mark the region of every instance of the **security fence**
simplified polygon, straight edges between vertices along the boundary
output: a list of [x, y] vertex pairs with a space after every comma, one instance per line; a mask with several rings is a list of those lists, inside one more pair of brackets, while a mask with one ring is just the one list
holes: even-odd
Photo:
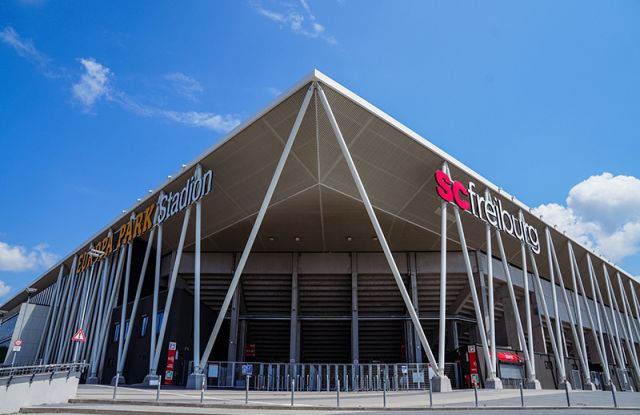
[[[209, 362], [207, 370], [207, 386], [216, 388], [246, 388], [247, 378], [251, 390], [276, 391], [290, 391], [292, 388], [297, 391], [334, 391], [338, 388], [346, 392], [352, 391], [411, 390], [425, 390], [429, 388], [429, 380], [435, 374], [428, 363], [403, 363], [387, 364], [381, 363], [359, 364], [330, 364], [237, 362]], [[445, 372], [451, 380], [452, 385], [460, 387], [461, 380], [457, 363], [446, 363]]]

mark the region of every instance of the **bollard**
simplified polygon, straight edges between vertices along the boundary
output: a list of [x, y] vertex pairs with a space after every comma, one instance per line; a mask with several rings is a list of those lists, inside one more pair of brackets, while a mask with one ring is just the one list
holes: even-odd
[[432, 384], [430, 379], [429, 382], [429, 408], [431, 409], [433, 406], [433, 397]]
[[158, 382], [156, 396], [156, 401], [159, 401], [161, 385], [162, 381], [162, 377], [160, 374], [158, 377]]
[[478, 407], [478, 398], [477, 385], [474, 381], [474, 389], [475, 403], [475, 407]]
[[248, 403], [249, 387], [250, 378], [250, 375], [246, 375], [246, 380], [245, 397], [245, 405], [249, 404]]
[[387, 405], [386, 402], [386, 390], [387, 386], [386, 384], [386, 380], [384, 380], [383, 383], [383, 406], [385, 409]]
[[565, 383], [565, 387], [566, 397], [568, 407], [571, 407], [571, 403], [570, 400], [569, 391]]
[[523, 385], [522, 381], [521, 380], [519, 386], [520, 391], [521, 407], [522, 407], [526, 406], [524, 404]]
[[616, 408], [618, 408], [618, 406], [615, 391], [615, 387], [613, 383], [612, 382], [610, 383], [612, 395], [614, 406]]
[[113, 395], [113, 400], [117, 399], [116, 398], [116, 395], [118, 386], [119, 378], [119, 374], [120, 373], [116, 372], [116, 378], [114, 386]]
[[295, 386], [295, 382], [292, 378], [291, 383], [291, 405], [293, 408], [294, 404], [294, 394]]
[[205, 383], [205, 379], [203, 375], [202, 379], [201, 386], [200, 403], [203, 403], [204, 397]]
[[337, 407], [340, 407], [340, 380], [338, 379], [336, 379], [336, 391]]

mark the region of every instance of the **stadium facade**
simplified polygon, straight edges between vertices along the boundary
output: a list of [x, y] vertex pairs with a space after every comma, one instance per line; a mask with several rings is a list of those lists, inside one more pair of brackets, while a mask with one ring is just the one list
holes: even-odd
[[243, 387], [248, 378], [254, 388], [283, 390], [292, 387], [313, 390], [340, 387], [347, 390], [380, 388], [384, 380], [397, 389], [432, 386], [435, 391], [479, 385], [488, 388], [525, 386], [531, 388], [615, 388], [626, 390], [640, 388], [640, 313], [638, 284], [630, 275], [553, 227], [523, 203], [317, 70], [229, 135], [94, 236], [1, 307], [0, 354], [6, 364], [88, 362], [87, 382], [102, 382], [151, 383], [161, 375], [164, 382], [196, 388], [203, 380], [211, 387]]

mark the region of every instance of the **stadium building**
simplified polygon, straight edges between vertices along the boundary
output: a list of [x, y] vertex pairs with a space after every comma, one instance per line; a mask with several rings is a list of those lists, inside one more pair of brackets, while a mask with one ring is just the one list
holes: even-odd
[[432, 388], [437, 391], [478, 386], [485, 387], [571, 388], [636, 390], [640, 385], [640, 313], [638, 284], [630, 275], [531, 213], [530, 208], [386, 114], [326, 76], [315, 71], [80, 246], [3, 305], [0, 329], [0, 360], [15, 365], [87, 362], [86, 383], [104, 383], [151, 384], [160, 376], [163, 383], [193, 387], [246, 387], [274, 390], [380, 389], [386, 381], [391, 389]]

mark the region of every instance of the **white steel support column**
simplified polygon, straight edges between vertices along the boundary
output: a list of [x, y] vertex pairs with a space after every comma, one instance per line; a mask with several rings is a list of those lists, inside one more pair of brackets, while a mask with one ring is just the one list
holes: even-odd
[[[607, 338], [614, 353], [615, 359], [618, 367], [624, 370], [625, 362], [622, 353], [622, 351], [618, 344], [611, 324], [599, 285], [595, 271], [589, 254], [587, 254], [587, 258], [589, 267], [592, 289], [595, 287], [595, 293], [597, 293], [596, 310], [598, 312], [597, 308], [598, 300], [602, 309], [602, 316], [605, 322], [607, 333]], [[604, 339], [602, 339], [603, 347], [604, 349]]]
[[208, 359], [218, 335], [233, 296], [258, 232], [260, 228], [270, 202], [287, 160], [310, 101], [314, 88], [312, 84], [308, 89], [305, 96], [281, 155], [251, 231], [233, 276], [231, 283], [224, 300], [212, 331], [200, 361], [200, 367], [199, 372], [204, 374], [204, 366]]
[[[157, 230], [156, 253], [154, 275], [152, 309], [150, 351], [149, 354], [150, 358], [149, 362], [149, 374], [145, 378], [144, 383], [149, 384], [151, 374], [156, 375], [153, 372], [153, 357], [156, 349], [157, 333], [157, 325], [158, 301], [161, 269], [163, 230], [163, 224], [161, 223], [157, 225]], [[164, 195], [164, 191], [160, 191], [160, 199]], [[155, 376], [154, 380], [158, 378]]]
[[154, 377], [157, 375], [157, 371], [159, 360], [168, 323], [177, 278], [180, 266], [187, 231], [191, 212], [191, 206], [188, 206], [185, 211], [180, 237], [170, 278], [168, 291], [164, 309], [164, 314], [160, 331], [156, 345], [156, 348], [152, 357], [152, 363], [151, 373], [147, 376]]
[[[194, 286], [193, 333], [193, 372], [189, 377], [187, 384], [187, 389], [199, 389], [203, 380], [202, 374], [198, 373], [198, 369], [200, 366], [200, 335], [201, 319], [200, 315], [201, 303], [201, 211], [201, 199], [197, 200], [195, 208], [195, 241], [194, 264]], [[198, 179], [202, 179], [202, 169], [200, 165], [196, 166], [196, 175]]]
[[529, 255], [534, 276], [534, 281], [536, 285], [538, 293], [540, 293], [539, 297], [541, 301], [547, 327], [547, 331], [549, 335], [556, 363], [558, 368], [560, 380], [559, 384], [563, 387], [566, 383], [570, 387], [566, 379], [565, 367], [560, 350], [559, 342], [557, 342], [555, 337], [553, 327], [551, 323], [550, 314], [547, 305], [537, 266], [533, 253], [529, 248]]
[[633, 352], [634, 360], [635, 365], [638, 366], [638, 357], [635, 346], [636, 335], [634, 332], [635, 327], [632, 327], [629, 315], [629, 309], [627, 299], [626, 292], [622, 283], [621, 277], [619, 273], [617, 273], [618, 284], [619, 286], [620, 294], [622, 298], [623, 312], [624, 318], [625, 316], [627, 342], [631, 351]]
[[[635, 291], [634, 283], [630, 278], [628, 282], [629, 288], [630, 293], [631, 291], [631, 296], [634, 303], [635, 309], [635, 316], [633, 316], [633, 312], [630, 312], [635, 323], [637, 332], [638, 339], [640, 342], [640, 309]], [[629, 309], [632, 310], [631, 304]]]
[[[525, 306], [525, 315], [527, 331], [527, 337], [528, 343], [524, 344], [523, 347], [528, 347], [528, 354], [531, 361], [529, 376], [529, 382], [534, 382], [535, 384], [536, 378], [534, 344], [534, 339], [532, 326], [531, 307], [530, 301], [529, 278], [527, 267], [526, 247], [523, 241], [521, 244], [521, 257], [523, 276], [523, 283]], [[520, 212], [520, 216], [522, 219], [522, 212]]]
[[[446, 299], [447, 277], [447, 207], [448, 203], [442, 200], [441, 207], [441, 213], [440, 256], [440, 278], [439, 301], [439, 305], [438, 360], [438, 376], [443, 377], [444, 375], [446, 336]], [[448, 167], [446, 162], [443, 162], [442, 171], [448, 174]]]
[[[443, 371], [436, 361], [416, 312], [414, 308], [385, 237], [355, 165], [337, 122], [324, 92], [321, 86], [317, 85], [318, 94], [323, 105], [325, 112], [328, 117], [344, 158], [353, 178], [377, 237], [380, 243], [386, 258], [404, 301], [406, 307], [409, 313], [429, 361], [436, 373], [442, 374]], [[446, 391], [451, 390], [450, 380], [444, 374], [433, 378], [434, 382], [434, 391]]]
[[[488, 292], [489, 324], [489, 338], [491, 350], [491, 366], [492, 376], [495, 380], [497, 377], [497, 355], [495, 335], [495, 314], [494, 291], [493, 259], [492, 248], [491, 226], [488, 221], [485, 225], [486, 248], [487, 264]], [[488, 188], [485, 191], [485, 196], [486, 200], [491, 200]], [[495, 388], [500, 389], [497, 385]]]
[[478, 297], [467, 245], [462, 222], [458, 207], [454, 205], [453, 209], [454, 213], [465, 265], [467, 274], [469, 287], [475, 311], [477, 323], [481, 341], [485, 362], [489, 376], [487, 380], [494, 384], [491, 386], [497, 386], [495, 374], [491, 365], [491, 359], [487, 342], [485, 326], [483, 321], [484, 317], [480, 305]]
[[[128, 295], [130, 278], [132, 255], [133, 241], [129, 241], [127, 248], [127, 258], [123, 294], [123, 299], [121, 305], [121, 315], [118, 339], [118, 347], [116, 367], [117, 371], [115, 376], [118, 377], [117, 383], [124, 384], [125, 380], [122, 374], [120, 364], [124, 346], [124, 336], [125, 332], [128, 302]], [[132, 221], [136, 218], [132, 213], [131, 219]], [[132, 322], [130, 321], [128, 326], [132, 326]], [[114, 383], [115, 379], [111, 381]]]
[[358, 295], [358, 282], [357, 259], [357, 253], [352, 251], [351, 256], [351, 308], [352, 312], [351, 319], [351, 359], [353, 364], [355, 365], [359, 364], [359, 318]]
[[101, 276], [105, 267], [108, 267], [108, 262], [102, 260], [95, 275], [95, 281], [92, 294], [89, 300], [89, 307], [84, 319], [82, 322], [82, 326], [84, 331], [87, 336], [87, 341], [81, 345], [81, 352], [76, 361], [85, 361], [87, 353], [91, 351], [92, 342], [95, 340], [94, 315], [97, 311], [98, 304], [100, 301], [96, 301], [96, 298], [101, 287], [102, 280]]
[[[588, 363], [588, 357], [581, 310], [579, 299], [579, 293], [576, 276], [576, 272], [579, 272], [577, 265], [574, 261], [574, 256], [572, 246], [570, 241], [567, 241], [573, 289], [574, 297], [574, 305], [576, 314], [579, 338], [580, 343], [584, 356], [584, 360], [586, 365], [585, 374], [585, 381], [582, 389], [591, 390], [597, 390], [596, 386], [591, 381]], [[593, 325], [591, 329], [594, 329]]]
[[148, 239], [144, 257], [142, 267], [140, 271], [137, 287], [129, 319], [130, 322], [126, 334], [123, 348], [119, 363], [118, 371], [121, 375], [123, 377], [124, 370], [128, 349], [132, 334], [135, 318], [144, 281], [151, 251], [156, 228], [152, 228]]
[[[53, 335], [53, 327], [51, 327], [56, 319], [59, 308], [61, 304], [60, 300], [62, 293], [62, 288], [64, 276], [64, 264], [62, 264], [59, 271], [55, 291], [51, 301], [45, 325], [46, 337], [43, 335], [40, 340], [36, 357], [41, 354], [46, 355], [51, 343], [51, 339]], [[44, 350], [40, 349], [44, 346]], [[44, 357], [43, 362], [44, 364]]]
[[621, 311], [617, 303], [617, 300], [613, 291], [613, 287], [611, 283], [606, 265], [603, 262], [603, 267], [605, 279], [607, 285], [608, 295], [612, 309], [612, 317], [615, 323], [617, 317], [620, 321], [620, 325], [625, 338], [625, 344], [627, 348], [627, 353], [631, 361], [631, 365], [636, 375], [636, 379], [640, 379], [640, 368], [638, 364], [637, 358], [633, 343], [630, 341], [630, 337], [622, 320]]
[[[561, 321], [559, 314], [558, 304], [556, 290], [555, 275], [552, 254], [550, 234], [548, 227], [545, 227], [545, 235], [547, 243], [547, 253], [550, 277], [554, 313], [555, 319], [555, 337], [557, 342], [557, 349], [559, 352], [559, 358], [562, 368], [562, 373], [564, 377], [559, 383], [562, 388], [571, 389], [571, 386], [566, 377], [566, 369], [564, 355], [564, 349], [562, 328]], [[551, 327], [549, 327], [549, 331], [551, 331]]]
[[[605, 379], [605, 387], [611, 386], [610, 374], [608, 368], [608, 362], [605, 348], [604, 350], [603, 342], [601, 343], [598, 333], [601, 330], [599, 318], [598, 317], [597, 327], [592, 316], [583, 282], [571, 242], [568, 242], [569, 256], [572, 263], [572, 270], [575, 270], [574, 289], [577, 292], [579, 288], [583, 303], [586, 310], [598, 356], [601, 362]], [[580, 322], [581, 335], [584, 336], [581, 323]], [[594, 303], [597, 308], [596, 298], [594, 294]], [[579, 303], [577, 303], [577, 309], [579, 309]], [[578, 285], [576, 288], [576, 281], [577, 280]], [[595, 390], [592, 386], [591, 390]]]
[[[79, 328], [73, 330], [86, 330], [85, 319], [86, 314], [88, 305], [93, 305], [94, 301], [93, 302], [95, 289], [92, 282], [94, 274], [95, 266], [95, 261], [91, 266], [89, 272], [87, 276], [87, 288], [85, 298], [83, 302], [82, 310], [79, 316], [77, 327]], [[75, 342], [74, 346], [73, 357], [72, 361], [77, 363], [78, 353], [82, 342]], [[99, 274], [101, 271], [103, 266], [103, 262], [99, 263], [97, 273]], [[95, 287], [98, 283], [97, 278], [96, 277]]]
[[[497, 241], [503, 267], [507, 282], [508, 290], [510, 296], [512, 308], [514, 313], [514, 318], [516, 322], [516, 328], [519, 340], [522, 346], [525, 359], [525, 363], [529, 374], [535, 373], [535, 370], [531, 369], [534, 363], [531, 356], [529, 355], [525, 338], [514, 288], [509, 268], [508, 262], [499, 229], [495, 229], [495, 236]], [[541, 389], [540, 382], [535, 377], [531, 377], [527, 380], [529, 389]]]
[[98, 373], [99, 365], [103, 358], [108, 338], [109, 327], [111, 320], [114, 308], [117, 303], [117, 297], [119, 293], [122, 271], [126, 247], [122, 246], [118, 254], [117, 265], [114, 257], [112, 264], [112, 273], [115, 269], [115, 281], [112, 277], [113, 282], [110, 287], [109, 300], [102, 317], [101, 326], [97, 343], [95, 347], [96, 352], [92, 360], [87, 383], [98, 383]]
[[[412, 298], [415, 308], [417, 314], [420, 315], [419, 308], [419, 299], [417, 277], [417, 268], [416, 253], [412, 252], [408, 254], [408, 260], [410, 267], [411, 294]], [[420, 342], [414, 342], [413, 349], [415, 353], [415, 363], [422, 364], [422, 346]], [[417, 338], [417, 333], [413, 329], [412, 332], [413, 338]]]
[[550, 235], [548, 235], [551, 248], [552, 257], [553, 261], [560, 285], [561, 291], [566, 309], [569, 319], [574, 345], [574, 347], [578, 353], [579, 360], [581, 364], [582, 374], [585, 380], [590, 380], [590, 375], [589, 368], [586, 357], [586, 350], [583, 350], [576, 328], [576, 324], [571, 305], [568, 297], [566, 288], [565, 288], [563, 276], [560, 269], [559, 262], [557, 258], [554, 245]]
[[101, 285], [97, 309], [95, 312], [93, 327], [94, 335], [90, 337], [89, 356], [88, 354], [89, 371], [87, 377], [87, 383], [89, 383], [91, 376], [91, 370], [97, 357], [99, 348], [102, 328], [102, 323], [104, 316], [104, 312], [106, 305], [106, 299], [108, 296], [113, 282], [108, 278], [110, 274], [115, 267], [115, 261], [112, 263], [112, 259], [109, 255], [104, 261], [105, 263], [101, 278]]
[[290, 305], [290, 332], [289, 363], [298, 363], [299, 348], [298, 327], [299, 286], [298, 283], [298, 253], [293, 252], [292, 257], [291, 304]]

